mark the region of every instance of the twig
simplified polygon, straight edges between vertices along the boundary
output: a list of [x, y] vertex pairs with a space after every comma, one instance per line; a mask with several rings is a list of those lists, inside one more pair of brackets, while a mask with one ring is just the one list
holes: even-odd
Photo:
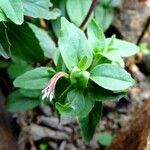
[[81, 30], [85, 25], [89, 19], [96, 5], [97, 1], [98, 0], [93, 0], [93, 1], [87, 14], [85, 18], [81, 24], [80, 26]]
[[150, 16], [147, 20], [146, 24], [145, 25], [142, 32], [137, 41], [137, 45], [139, 45], [141, 42], [150, 24]]

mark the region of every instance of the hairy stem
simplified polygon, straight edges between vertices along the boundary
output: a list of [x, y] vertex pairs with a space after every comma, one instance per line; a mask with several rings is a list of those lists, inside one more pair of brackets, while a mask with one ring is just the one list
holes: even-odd
[[96, 5], [97, 1], [98, 0], [93, 0], [93, 1], [87, 14], [85, 18], [81, 24], [80, 27], [82, 29], [88, 21]]

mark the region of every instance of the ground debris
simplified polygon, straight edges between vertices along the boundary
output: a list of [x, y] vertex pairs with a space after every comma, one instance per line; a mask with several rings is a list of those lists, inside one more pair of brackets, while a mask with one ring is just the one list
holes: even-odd
[[37, 119], [39, 124], [43, 124], [49, 127], [57, 130], [64, 131], [68, 133], [72, 133], [73, 132], [71, 128], [63, 126], [60, 122], [59, 124], [58, 118], [52, 117], [38, 116]]
[[55, 140], [69, 140], [69, 136], [64, 132], [56, 131], [49, 129], [50, 128], [40, 126], [36, 124], [31, 124], [29, 127], [29, 131], [31, 136], [35, 141], [40, 140], [44, 138], [49, 138]]
[[115, 141], [114, 142], [107, 150], [149, 150], [150, 138], [150, 101], [147, 101], [139, 110], [134, 113], [134, 116], [131, 121], [127, 123], [118, 135]]

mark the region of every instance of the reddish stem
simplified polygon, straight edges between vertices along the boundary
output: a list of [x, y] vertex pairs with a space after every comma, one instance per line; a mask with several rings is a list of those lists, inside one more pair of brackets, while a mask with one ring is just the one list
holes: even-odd
[[80, 27], [82, 29], [88, 21], [96, 5], [97, 1], [98, 0], [93, 0], [93, 1], [87, 14], [85, 18], [81, 24]]

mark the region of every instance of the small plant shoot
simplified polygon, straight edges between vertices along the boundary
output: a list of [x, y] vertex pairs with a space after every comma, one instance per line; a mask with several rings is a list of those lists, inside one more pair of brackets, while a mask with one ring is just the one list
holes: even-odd
[[[26, 111], [34, 108], [38, 106], [42, 103], [46, 105], [51, 105], [56, 111], [58, 115], [58, 118], [77, 118], [83, 138], [86, 143], [90, 142], [95, 132], [95, 130], [102, 116], [103, 103], [106, 101], [117, 101], [125, 95], [129, 88], [134, 85], [134, 80], [131, 76], [125, 69], [124, 59], [137, 53], [140, 49], [134, 44], [123, 40], [117, 39], [114, 34], [112, 37], [106, 38], [104, 32], [109, 27], [112, 16], [108, 13], [105, 22], [102, 21], [104, 16], [100, 18], [98, 17], [98, 13], [107, 9], [112, 12], [114, 7], [116, 7], [120, 1], [117, 2], [113, 1], [107, 5], [109, 1], [98, 2], [95, 10], [88, 19], [85, 24], [82, 23], [88, 12], [92, 2], [91, 0], [63, 0], [59, 1], [39, 0], [39, 2], [32, 0], [0, 0], [0, 55], [6, 59], [12, 61], [8, 65], [7, 71], [9, 76], [13, 82], [14, 89], [8, 97], [6, 105], [7, 110], [11, 112], [17, 112]], [[46, 145], [41, 144], [40, 149], [46, 149]], [[48, 22], [47, 26], [42, 22]], [[52, 29], [48, 30], [49, 25]], [[105, 144], [105, 141], [99, 140]], [[78, 7], [78, 9], [74, 9], [74, 7]], [[38, 24], [42, 23], [42, 27]], [[74, 10], [79, 10], [75, 12]]]
[[[131, 43], [117, 39], [114, 37], [110, 38], [106, 38], [101, 28], [97, 24], [95, 20], [91, 20], [91, 21], [87, 28], [88, 37], [80, 29], [63, 17], [61, 19], [61, 31], [58, 43], [58, 48], [55, 52], [60, 54], [56, 61], [56, 67], [52, 68], [45, 67], [39, 68], [29, 71], [22, 75], [16, 78], [14, 82], [14, 86], [22, 89], [33, 90], [41, 90], [41, 94], [39, 91], [39, 98], [41, 95], [43, 100], [53, 104], [53, 105], [62, 117], [74, 117], [78, 118], [81, 129], [82, 134], [86, 143], [91, 142], [90, 141], [93, 136], [96, 127], [100, 119], [102, 111], [102, 105], [104, 101], [111, 100], [117, 100], [123, 96], [130, 87], [134, 85], [134, 81], [131, 76], [124, 68], [123, 57], [124, 57], [136, 54], [139, 50], [137, 46]], [[61, 83], [63, 77], [66, 83]], [[64, 65], [64, 69], [57, 69], [57, 66], [63, 68]], [[61, 93], [58, 92], [62, 89]], [[110, 96], [113, 99], [109, 99]], [[57, 87], [57, 82], [59, 83]], [[92, 119], [92, 123], [90, 122]]]

